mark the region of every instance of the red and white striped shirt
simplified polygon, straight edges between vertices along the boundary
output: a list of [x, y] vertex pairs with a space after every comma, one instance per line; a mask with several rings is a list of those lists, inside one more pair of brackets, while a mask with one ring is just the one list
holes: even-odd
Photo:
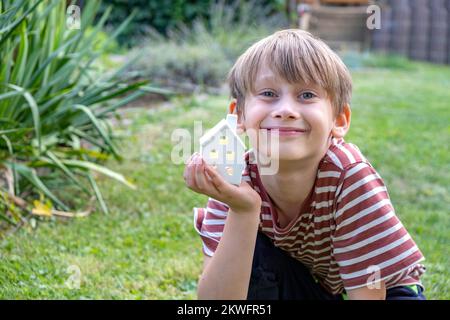
[[[333, 139], [331, 146], [320, 162], [314, 187], [298, 215], [288, 226], [281, 228], [277, 223], [277, 213], [261, 181], [252, 151], [246, 153], [246, 168], [242, 177], [260, 194], [262, 201], [259, 230], [272, 239], [274, 245], [288, 252], [291, 256], [307, 266], [319, 283], [331, 293], [337, 294], [371, 284], [375, 280], [384, 280], [387, 288], [403, 285], [420, 284], [420, 277], [426, 268], [420, 263], [424, 257], [396, 215], [383, 180], [354, 144], [346, 143], [343, 139]], [[227, 205], [210, 197], [206, 208], [194, 208], [194, 226], [202, 237], [204, 254], [212, 256], [221, 238], [228, 211]]]

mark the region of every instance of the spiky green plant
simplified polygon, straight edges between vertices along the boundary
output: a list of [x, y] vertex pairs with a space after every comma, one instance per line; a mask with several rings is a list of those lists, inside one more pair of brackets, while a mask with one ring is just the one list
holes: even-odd
[[[86, 1], [81, 13], [80, 29], [70, 29], [66, 24], [67, 1], [63, 0], [0, 0], [0, 218], [12, 225], [21, 221], [20, 209], [30, 210], [29, 201], [39, 196], [50, 201], [53, 208], [66, 211], [74, 209], [73, 195], [65, 196], [57, 192], [64, 187], [73, 186], [89, 197], [95, 195], [103, 212], [109, 211], [96, 183], [94, 173], [100, 173], [132, 186], [121, 174], [111, 171], [99, 163], [111, 155], [120, 160], [112, 129], [107, 120], [116, 109], [143, 94], [156, 88], [145, 86], [146, 82], [131, 83], [124, 80], [123, 71], [125, 66], [112, 72], [98, 72], [96, 66], [103, 49], [98, 49], [97, 36], [112, 9], [107, 10], [98, 22], [93, 26], [94, 18], [100, 4], [98, 0]], [[112, 42], [133, 17], [129, 16], [109, 37]], [[109, 45], [107, 40], [101, 48]], [[91, 32], [85, 33], [89, 26]]]

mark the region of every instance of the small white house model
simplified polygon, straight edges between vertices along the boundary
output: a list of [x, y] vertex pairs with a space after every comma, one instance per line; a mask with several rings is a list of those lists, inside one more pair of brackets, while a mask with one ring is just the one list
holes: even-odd
[[215, 168], [223, 178], [231, 184], [240, 185], [241, 181], [242, 173], [245, 167], [245, 161], [244, 157], [245, 149], [245, 145], [236, 133], [237, 123], [237, 116], [233, 114], [228, 114], [226, 119], [223, 119], [216, 125], [200, 138], [200, 153], [207, 164], [208, 164]]

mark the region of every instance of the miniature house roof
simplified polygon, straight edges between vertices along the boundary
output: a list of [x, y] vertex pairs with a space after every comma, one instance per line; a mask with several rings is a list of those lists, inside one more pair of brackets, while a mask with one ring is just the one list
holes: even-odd
[[225, 128], [229, 129], [229, 130], [233, 135], [241, 146], [245, 149], [245, 145], [237, 134], [236, 132], [237, 124], [237, 116], [233, 114], [228, 114], [226, 119], [223, 119], [211, 129], [204, 135], [200, 138], [200, 144], [203, 145], [210, 140], [222, 130]]

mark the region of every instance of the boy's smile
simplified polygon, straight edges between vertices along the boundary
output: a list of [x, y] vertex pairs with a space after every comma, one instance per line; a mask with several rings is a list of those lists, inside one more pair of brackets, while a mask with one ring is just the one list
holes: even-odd
[[299, 136], [299, 135], [307, 133], [309, 130], [304, 129], [295, 127], [273, 126], [269, 126], [271, 127], [262, 127], [259, 129], [263, 130], [267, 130], [268, 134], [270, 134], [273, 132], [277, 132], [274, 134], [278, 134], [280, 138], [285, 137], [292, 137]]

